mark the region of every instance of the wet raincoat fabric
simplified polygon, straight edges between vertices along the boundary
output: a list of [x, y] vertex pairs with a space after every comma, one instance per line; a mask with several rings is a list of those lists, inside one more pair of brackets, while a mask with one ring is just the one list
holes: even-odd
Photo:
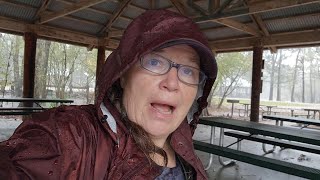
[[201, 68], [208, 77], [203, 88], [203, 95], [197, 99], [197, 108], [193, 113], [192, 121], [188, 123], [187, 119], [172, 133], [170, 142], [173, 149], [183, 162], [193, 169], [194, 174], [186, 179], [207, 179], [202, 163], [195, 154], [192, 142], [192, 136], [198, 122], [198, 118], [203, 108], [207, 107], [207, 98], [216, 76], [217, 66], [206, 40], [196, 25], [191, 20], [176, 13], [164, 10], [151, 10], [145, 12], [130, 24], [124, 34], [119, 45], [106, 60], [97, 82], [96, 100], [94, 105], [72, 106], [62, 106], [33, 115], [22, 123], [8, 140], [0, 143], [0, 179], [98, 179], [110, 179], [114, 180], [123, 179], [153, 179], [161, 174], [162, 168], [154, 163], [150, 163], [143, 152], [139, 149], [121, 119], [120, 112], [109, 101], [106, 95], [108, 89], [114, 84], [119, 82], [119, 78], [143, 55], [155, 49], [166, 47], [177, 44], [190, 44], [198, 53], [201, 60]]

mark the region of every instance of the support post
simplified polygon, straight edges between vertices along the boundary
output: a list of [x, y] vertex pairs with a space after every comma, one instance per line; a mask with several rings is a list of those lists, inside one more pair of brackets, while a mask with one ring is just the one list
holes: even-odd
[[262, 63], [263, 47], [261, 46], [257, 46], [253, 47], [253, 58], [252, 75], [252, 79], [251, 98], [251, 106], [250, 121], [257, 122], [259, 121], [259, 114], [260, 98], [260, 94], [262, 90], [261, 83], [262, 85], [261, 78]]
[[105, 58], [105, 53], [106, 49], [105, 46], [99, 46], [98, 49], [97, 59], [96, 74], [96, 82], [97, 82], [100, 71], [101, 71], [105, 61], [106, 57]]
[[[36, 51], [37, 39], [37, 35], [34, 33], [28, 32], [24, 34], [25, 45], [24, 50], [24, 64], [23, 83], [23, 97], [26, 98], [33, 98], [34, 96], [34, 89], [35, 69], [35, 65]], [[27, 107], [32, 107], [32, 103], [26, 103], [25, 101], [24, 106]]]

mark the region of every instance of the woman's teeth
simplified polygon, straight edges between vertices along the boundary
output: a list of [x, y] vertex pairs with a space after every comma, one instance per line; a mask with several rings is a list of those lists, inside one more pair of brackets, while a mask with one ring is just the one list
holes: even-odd
[[152, 106], [159, 112], [163, 114], [172, 114], [173, 110], [173, 107], [169, 105], [162, 104], [158, 104], [152, 103]]

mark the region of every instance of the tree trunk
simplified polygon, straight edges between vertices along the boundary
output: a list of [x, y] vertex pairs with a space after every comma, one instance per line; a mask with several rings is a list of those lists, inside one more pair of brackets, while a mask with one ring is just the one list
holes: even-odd
[[282, 50], [280, 50], [279, 54], [280, 52], [278, 64], [278, 69], [277, 73], [278, 71], [277, 76], [278, 74], [277, 83], [277, 101], [281, 101], [281, 66], [283, 57]]
[[295, 87], [296, 81], [295, 83], [297, 74], [297, 69], [298, 67], [297, 66], [299, 57], [301, 50], [300, 48], [299, 48], [296, 58], [294, 69], [294, 74], [292, 83], [291, 94], [291, 102], [295, 102], [295, 97], [294, 95], [295, 91]]
[[304, 104], [305, 100], [305, 74], [304, 65], [305, 67], [304, 62], [304, 55], [301, 60], [302, 66], [302, 101]]
[[43, 75], [44, 81], [42, 82], [44, 82], [42, 87], [41, 94], [42, 98], [47, 98], [47, 85], [48, 69], [49, 54], [51, 43], [51, 41], [45, 41], [44, 51], [43, 66]]
[[22, 80], [20, 72], [19, 59], [19, 54], [20, 50], [19, 45], [19, 37], [17, 36], [15, 36], [15, 43], [13, 59], [13, 68], [14, 90], [14, 96], [18, 97], [22, 97]]
[[310, 103], [314, 103], [314, 98], [313, 83], [313, 63], [311, 59], [310, 66], [309, 78], [310, 88]]
[[273, 54], [272, 57], [272, 65], [270, 77], [270, 82], [269, 95], [269, 99], [270, 101], [273, 100], [273, 94], [274, 80], [275, 64], [276, 64], [277, 54]]

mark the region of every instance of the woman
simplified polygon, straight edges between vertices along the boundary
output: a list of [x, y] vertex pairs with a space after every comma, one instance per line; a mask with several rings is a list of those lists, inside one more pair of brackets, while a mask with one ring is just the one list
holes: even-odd
[[20, 125], [10, 139], [1, 143], [0, 150], [0, 179], [137, 179], [168, 179], [171, 175], [171, 179], [207, 179], [205, 171], [199, 158], [195, 155], [192, 143], [192, 137], [198, 121], [199, 114], [207, 105], [207, 98], [217, 73], [217, 68], [215, 60], [205, 38], [196, 25], [189, 19], [178, 14], [164, 10], [152, 10], [144, 13], [138, 17], [129, 25], [122, 38], [119, 46], [107, 59], [98, 79], [95, 105], [75, 106], [63, 106], [34, 115]]

